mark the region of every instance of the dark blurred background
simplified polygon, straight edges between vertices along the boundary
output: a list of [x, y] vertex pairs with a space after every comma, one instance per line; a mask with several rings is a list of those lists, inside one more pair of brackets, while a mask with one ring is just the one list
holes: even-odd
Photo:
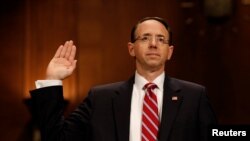
[[29, 91], [35, 88], [34, 81], [43, 78], [48, 63], [53, 56], [59, 45], [70, 39], [74, 41], [78, 48], [77, 58], [78, 62], [77, 69], [71, 77], [64, 81], [65, 99], [68, 103], [66, 113], [70, 112], [82, 101], [91, 86], [128, 79], [134, 72], [134, 60], [127, 54], [127, 44], [132, 26], [140, 19], [146, 16], [157, 16], [165, 18], [171, 26], [174, 34], [174, 40], [175, 50], [173, 58], [167, 65], [166, 71], [168, 75], [202, 84], [207, 87], [209, 97], [217, 115], [220, 124], [250, 124], [250, 94], [249, 90], [250, 74], [250, 0], [0, 0], [0, 44], [1, 48], [0, 55], [0, 84], [1, 88], [0, 103], [0, 141], [8, 141], [39, 140], [39, 136], [33, 123], [31, 114], [28, 107]]

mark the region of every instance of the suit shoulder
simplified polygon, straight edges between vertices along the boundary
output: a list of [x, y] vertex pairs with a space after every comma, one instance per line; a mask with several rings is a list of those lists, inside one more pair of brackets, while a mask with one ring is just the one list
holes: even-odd
[[106, 91], [104, 90], [108, 91], [111, 90], [115, 90], [119, 88], [120, 87], [125, 84], [125, 81], [121, 81], [119, 82], [111, 83], [100, 85], [95, 86], [91, 88], [91, 90], [98, 91]]
[[170, 78], [170, 83], [181, 86], [181, 87], [195, 89], [205, 89], [205, 86], [204, 86], [200, 84], [188, 81], [175, 78]]
[[98, 85], [91, 88], [88, 94], [88, 96], [93, 97], [95, 97], [95, 99], [102, 99], [100, 100], [108, 99], [116, 95], [117, 94], [117, 90], [121, 89], [119, 88], [125, 85], [127, 83], [124, 81], [119, 81], [121, 82], [110, 83], [108, 84]]

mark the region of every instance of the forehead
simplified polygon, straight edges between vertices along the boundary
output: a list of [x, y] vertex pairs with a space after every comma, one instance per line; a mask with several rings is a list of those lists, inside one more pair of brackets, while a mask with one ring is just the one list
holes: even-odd
[[148, 20], [143, 22], [139, 24], [138, 25], [136, 31], [136, 35], [139, 35], [137, 36], [147, 34], [158, 35], [162, 35], [166, 37], [170, 36], [169, 35], [168, 31], [167, 30], [163, 24], [158, 21], [154, 20]]

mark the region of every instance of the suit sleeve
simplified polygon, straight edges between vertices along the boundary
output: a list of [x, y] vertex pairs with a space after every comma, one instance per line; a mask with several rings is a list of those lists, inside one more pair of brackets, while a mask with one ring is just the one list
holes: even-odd
[[210, 135], [209, 136], [210, 130], [209, 132], [210, 127], [217, 124], [217, 122], [215, 114], [210, 103], [206, 93], [206, 89], [204, 88], [203, 88], [201, 93], [199, 109], [199, 117], [200, 139], [202, 141], [207, 141]]
[[89, 141], [91, 136], [89, 122], [90, 121], [92, 104], [91, 96], [87, 97], [79, 106], [79, 107], [66, 118], [63, 117], [64, 106], [63, 91], [62, 86], [51, 86], [53, 87], [48, 87], [34, 90], [30, 91], [32, 100], [32, 106], [34, 113], [34, 117], [40, 129], [42, 141]]

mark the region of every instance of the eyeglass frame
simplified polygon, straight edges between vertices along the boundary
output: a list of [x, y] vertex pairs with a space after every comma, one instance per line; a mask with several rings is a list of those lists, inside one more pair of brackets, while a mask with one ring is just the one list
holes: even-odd
[[152, 41], [153, 37], [155, 38], [156, 42], [156, 43], [164, 45], [165, 44], [169, 44], [169, 40], [164, 38], [166, 38], [166, 37], [162, 35], [158, 35], [154, 36], [149, 34], [144, 34], [146, 35], [138, 36], [139, 37], [135, 38], [135, 42], [138, 40], [144, 43], [148, 43]]

